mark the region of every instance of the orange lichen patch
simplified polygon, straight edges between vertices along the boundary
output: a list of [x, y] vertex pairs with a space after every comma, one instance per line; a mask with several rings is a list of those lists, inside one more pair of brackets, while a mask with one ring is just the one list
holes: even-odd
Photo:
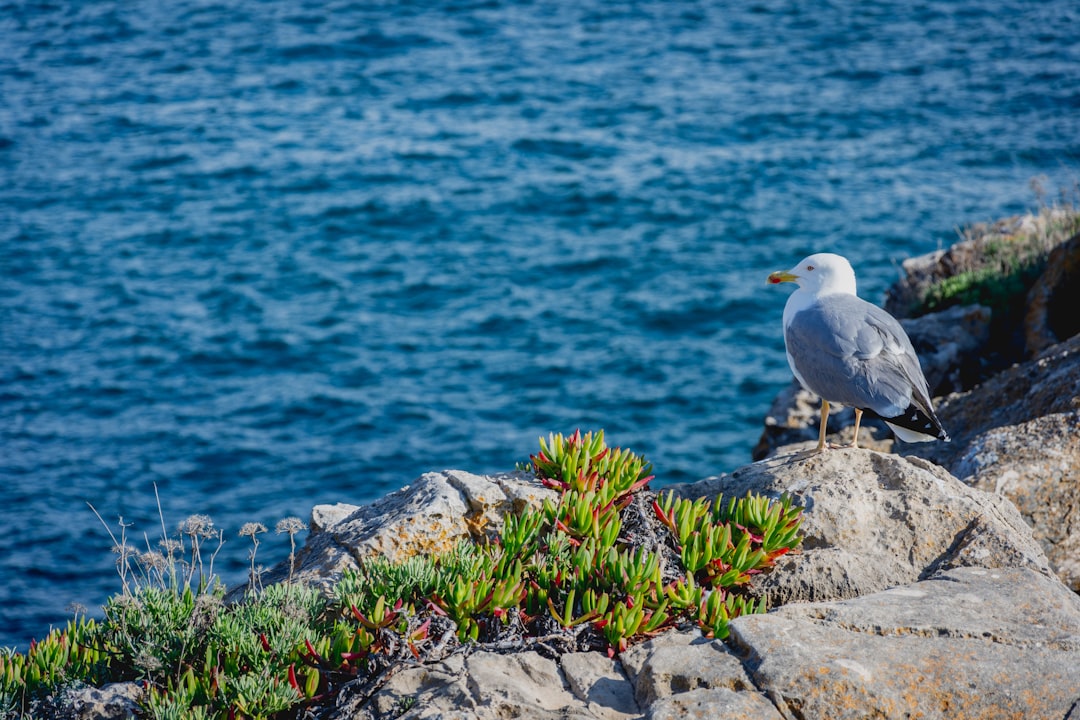
[[460, 524], [450, 524], [434, 520], [424, 523], [421, 528], [414, 527], [424, 519], [409, 518], [384, 534], [374, 536], [360, 548], [360, 554], [367, 556], [382, 556], [396, 562], [402, 562], [412, 557], [420, 555], [437, 556], [451, 551], [460, 541], [471, 537]]

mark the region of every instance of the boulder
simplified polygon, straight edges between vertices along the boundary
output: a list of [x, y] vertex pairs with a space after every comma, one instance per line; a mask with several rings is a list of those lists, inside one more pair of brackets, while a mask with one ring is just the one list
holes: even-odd
[[672, 488], [679, 496], [741, 496], [749, 492], [778, 496], [788, 492], [805, 508], [802, 549], [779, 559], [775, 571], [762, 576], [755, 589], [768, 598], [770, 606], [799, 602], [852, 598], [919, 581], [948, 568], [970, 566], [989, 568], [1019, 567], [1052, 576], [1046, 556], [1014, 506], [1004, 498], [968, 487], [937, 465], [921, 459], [850, 448], [812, 452], [813, 443], [786, 448], [791, 452], [740, 468], [732, 473]]
[[726, 644], [705, 638], [697, 628], [689, 630], [673, 630], [627, 649], [619, 659], [633, 683], [636, 701], [642, 707], [652, 707], [658, 702], [673, 696], [697, 690], [725, 690], [736, 691], [753, 690], [754, 686], [740, 659]]
[[342, 720], [373, 720], [437, 718], [490, 718], [523, 717], [543, 719], [576, 718], [592, 720], [627, 720], [642, 715], [633, 697], [633, 689], [619, 663], [600, 653], [574, 653], [563, 655], [558, 662], [533, 651], [504, 654], [488, 651], [478, 651], [470, 654], [459, 653], [433, 665], [408, 668], [394, 675], [370, 700], [350, 686], [343, 692], [331, 717]]
[[778, 710], [763, 694], [754, 692], [738, 692], [724, 688], [710, 689], [700, 689], [672, 696], [659, 701], [649, 708], [645, 717], [649, 720], [682, 720], [688, 718], [704, 720], [785, 720]]
[[785, 718], [917, 718], [949, 720], [1011, 718], [1072, 718], [1080, 708], [1080, 599], [1053, 578], [1024, 568], [987, 569], [970, 567], [947, 571], [921, 582], [848, 601], [789, 605], [769, 614], [737, 618], [731, 625], [731, 644], [745, 653], [745, 666], [758, 692], [766, 694]]
[[48, 698], [40, 705], [32, 708], [31, 716], [36, 717], [61, 718], [72, 720], [134, 720], [142, 716], [140, 704], [146, 700], [146, 690], [140, 682], [115, 682], [99, 688], [74, 683], [66, 687], [57, 696]]
[[[424, 474], [411, 484], [368, 505], [360, 507], [343, 504], [317, 506], [312, 510], [311, 534], [297, 555], [292, 573], [292, 580], [325, 587], [336, 581], [344, 570], [369, 557], [382, 557], [398, 562], [416, 554], [442, 554], [462, 540], [497, 536], [506, 513], [519, 512], [528, 504], [539, 506], [545, 497], [555, 498], [554, 491], [543, 486], [529, 473], [513, 473], [485, 476], [454, 470]], [[262, 578], [264, 585], [289, 579], [290, 565], [285, 561]]]
[[991, 493], [1000, 493], [1012, 501], [1033, 529], [1035, 538], [1042, 544], [1051, 563], [1068, 585], [1080, 592], [1080, 488], [1080, 335], [1049, 348], [1033, 360], [1010, 368], [968, 392], [951, 396], [938, 406], [938, 415], [953, 436], [953, 442], [905, 446], [902, 450], [906, 455], [924, 457], [944, 467], [966, 484]]

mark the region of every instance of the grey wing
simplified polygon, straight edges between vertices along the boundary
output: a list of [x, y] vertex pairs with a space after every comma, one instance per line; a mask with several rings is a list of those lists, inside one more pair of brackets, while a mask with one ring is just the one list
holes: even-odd
[[913, 396], [928, 395], [918, 360], [909, 340], [898, 322], [881, 309], [854, 296], [825, 297], [809, 308], [796, 314], [785, 331], [785, 340], [792, 363], [804, 385], [817, 394], [833, 403], [871, 410], [885, 418], [901, 414], [911, 404]]
[[[870, 325], [885, 338], [883, 351], [877, 360], [890, 366], [893, 370], [893, 377], [902, 376], [906, 381], [909, 400], [933, 416], [933, 412], [929, 387], [916, 352], [909, 338], [900, 323], [884, 310], [867, 302], [869, 308], [868, 319]], [[906, 410], [906, 406], [899, 411]]]

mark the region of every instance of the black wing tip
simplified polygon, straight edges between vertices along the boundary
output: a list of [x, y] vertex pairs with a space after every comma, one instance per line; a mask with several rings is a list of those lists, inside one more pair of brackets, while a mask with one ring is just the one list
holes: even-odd
[[952, 438], [942, 426], [939, 420], [932, 411], [928, 413], [913, 403], [904, 412], [897, 416], [883, 419], [891, 424], [930, 438], [946, 442], [951, 442]]

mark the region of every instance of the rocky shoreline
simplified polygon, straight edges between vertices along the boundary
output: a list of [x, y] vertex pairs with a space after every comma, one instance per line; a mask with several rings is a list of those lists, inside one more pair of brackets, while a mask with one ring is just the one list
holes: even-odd
[[[938, 396], [939, 416], [955, 438], [952, 443], [915, 446], [893, 442], [882, 424], [865, 423], [860, 448], [811, 453], [817, 434], [817, 402], [794, 385], [780, 393], [769, 412], [754, 463], [724, 475], [672, 488], [682, 497], [792, 494], [805, 509], [802, 548], [782, 558], [756, 585], [773, 611], [734, 619], [728, 642], [706, 639], [698, 628], [672, 628], [613, 657], [598, 652], [518, 651], [479, 646], [398, 668], [374, 686], [348, 687], [333, 699], [333, 707], [311, 708], [316, 717], [373, 720], [436, 718], [683, 718], [809, 720], [821, 718], [1080, 718], [1080, 375], [1080, 334], [1074, 331], [1075, 288], [1080, 285], [1079, 235], [1057, 245], [1045, 269], [1014, 303], [1024, 303], [1023, 326], [1003, 326], [993, 305], [958, 304], [904, 320]], [[328, 587], [348, 568], [375, 556], [393, 559], [448, 550], [459, 540], [497, 533], [505, 517], [554, 494], [525, 472], [483, 477], [460, 471], [428, 473], [406, 487], [364, 508], [343, 504], [314, 508], [310, 536], [291, 566], [276, 568], [264, 583], [287, 578]], [[920, 283], [976, 266], [978, 238], [969, 245], [904, 263], [908, 274], [890, 298], [909, 307]], [[1027, 337], [1015, 363], [1001, 368], [1002, 337]], [[850, 442], [850, 419], [839, 412], [829, 419], [835, 442]]]
[[[883, 427], [870, 424], [862, 441], [875, 449], [813, 453], [817, 403], [796, 387], [781, 393], [771, 411], [755, 463], [732, 473], [675, 488], [684, 497], [792, 492], [806, 509], [802, 551], [786, 557], [759, 585], [774, 611], [735, 619], [728, 643], [704, 639], [697, 629], [668, 631], [611, 659], [599, 653], [542, 654], [533, 650], [507, 655], [484, 649], [400, 671], [369, 699], [344, 693], [329, 717], [340, 718], [778, 718], [1080, 718], [1080, 451], [1080, 335], [1058, 338], [1045, 319], [1062, 315], [1047, 303], [1071, 301], [1060, 285], [1076, 261], [1078, 239], [1061, 246], [1029, 294], [1043, 309], [1025, 315], [1028, 359], [999, 372], [978, 366], [994, 336], [1016, 331], [992, 326], [992, 307], [961, 304], [905, 321], [941, 399], [939, 414], [956, 439], [950, 444], [895, 446]], [[486, 477], [453, 471], [432, 474], [367, 508], [316, 507], [313, 534], [300, 560], [302, 579], [323, 583], [371, 552], [386, 555], [442, 548], [480, 527], [499, 527], [503, 515], [549, 492], [522, 474]], [[910, 278], [940, 277], [943, 258], [961, 267], [947, 252], [905, 263]], [[896, 296], [912, 297], [911, 282]], [[841, 413], [836, 429], [851, 426]]]

